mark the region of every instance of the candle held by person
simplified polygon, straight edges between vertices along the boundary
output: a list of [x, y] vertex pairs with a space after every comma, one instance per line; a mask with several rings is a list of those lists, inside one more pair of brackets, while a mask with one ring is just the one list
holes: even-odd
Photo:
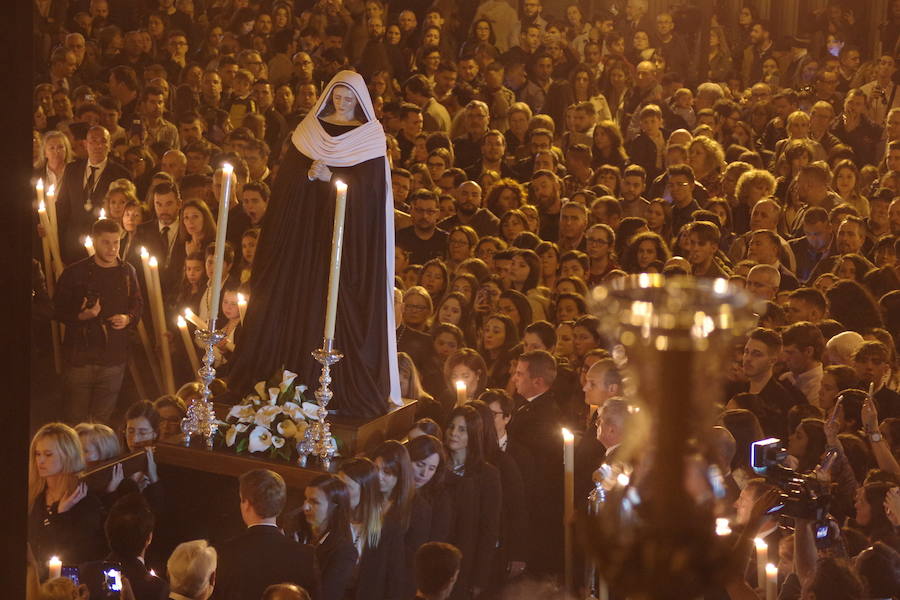
[[57, 578], [61, 576], [62, 562], [58, 556], [53, 556], [49, 559], [48, 563], [49, 579]]
[[40, 201], [38, 208], [39, 223], [44, 231], [44, 238], [47, 242], [52, 262], [53, 272], [48, 272], [46, 276], [51, 277], [58, 278], [63, 269], [58, 244], [53, 235], [53, 229], [45, 201]]
[[90, 257], [95, 256], [95, 251], [93, 243], [91, 236], [86, 236], [84, 240], [84, 245], [85, 249]]
[[162, 375], [167, 393], [171, 394], [175, 393], [174, 379], [165, 316], [165, 311], [162, 298], [158, 262], [156, 256], [150, 256], [148, 262], [152, 285], [151, 308], [154, 312], [156, 328], [160, 350]]
[[568, 428], [561, 428], [563, 441], [564, 457], [564, 517], [563, 521], [564, 533], [565, 575], [565, 584], [567, 589], [573, 590], [573, 556], [574, 552], [573, 543], [574, 499], [574, 435]]
[[329, 277], [324, 338], [333, 340], [335, 335], [335, 327], [339, 288], [344, 227], [347, 190], [347, 185], [338, 179], [335, 183], [336, 193], [331, 259], [331, 267]]
[[765, 566], [766, 581], [765, 585], [766, 595], [766, 600], [777, 600], [777, 592], [778, 570], [777, 566], [771, 563], [767, 563]]
[[729, 519], [725, 518], [716, 518], [716, 527], [715, 531], [716, 535], [721, 536], [726, 536], [731, 534], [732, 532], [730, 525]]
[[768, 545], [762, 538], [756, 537], [754, 541], [757, 557], [757, 587], [760, 589], [764, 589], [765, 583], [765, 566], [768, 561]]
[[239, 311], [241, 326], [243, 324], [247, 309], [247, 298], [241, 293], [237, 293], [237, 303]]
[[457, 403], [457, 406], [462, 406], [467, 403], [467, 386], [465, 382], [461, 380], [457, 380], [455, 383]]
[[199, 360], [196, 352], [196, 348], [192, 341], [191, 337], [188, 331], [187, 322], [183, 316], [179, 315], [177, 318], [177, 324], [185, 349], [185, 351], [191, 363], [192, 371], [196, 374], [200, 367]]
[[233, 167], [229, 162], [222, 165], [222, 186], [220, 196], [215, 249], [213, 279], [211, 283], [211, 297], [209, 327], [215, 328], [218, 315], [223, 277], [225, 246], [233, 176]]

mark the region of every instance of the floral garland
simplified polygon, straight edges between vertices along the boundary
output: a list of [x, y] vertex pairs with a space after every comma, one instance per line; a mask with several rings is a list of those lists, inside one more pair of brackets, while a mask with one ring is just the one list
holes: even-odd
[[308, 387], [293, 383], [298, 374], [283, 369], [279, 383], [276, 375], [273, 379], [258, 382], [254, 387], [254, 391], [243, 398], [240, 403], [231, 408], [224, 423], [220, 422], [218, 439], [223, 440], [224, 446], [233, 449], [237, 454], [250, 453], [291, 461], [297, 458], [297, 443], [303, 439], [310, 422], [316, 420], [317, 405], [307, 401], [304, 395]]

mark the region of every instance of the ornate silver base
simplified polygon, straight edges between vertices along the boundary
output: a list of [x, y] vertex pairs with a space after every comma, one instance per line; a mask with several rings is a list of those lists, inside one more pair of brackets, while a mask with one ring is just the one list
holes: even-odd
[[189, 446], [194, 435], [199, 435], [203, 437], [207, 449], [211, 450], [213, 446], [214, 436], [217, 430], [215, 413], [210, 397], [211, 393], [210, 386], [216, 375], [214, 367], [214, 347], [226, 337], [224, 330], [215, 330], [215, 320], [209, 322], [209, 329], [195, 331], [195, 336], [206, 348], [203, 360], [203, 366], [197, 371], [202, 383], [201, 397], [192, 400], [181, 423], [181, 429], [183, 433], [183, 442], [185, 446]]
[[325, 471], [330, 470], [331, 460], [337, 452], [337, 445], [330, 431], [330, 425], [327, 421], [327, 407], [333, 396], [333, 391], [329, 388], [332, 381], [330, 370], [331, 366], [343, 359], [343, 354], [333, 348], [334, 340], [330, 338], [323, 338], [323, 347], [312, 352], [312, 356], [322, 365], [322, 372], [319, 378], [320, 387], [314, 392], [318, 407], [316, 414], [317, 418], [307, 429], [303, 439], [297, 446], [299, 457], [298, 462], [300, 466], [306, 467], [310, 455], [318, 457]]

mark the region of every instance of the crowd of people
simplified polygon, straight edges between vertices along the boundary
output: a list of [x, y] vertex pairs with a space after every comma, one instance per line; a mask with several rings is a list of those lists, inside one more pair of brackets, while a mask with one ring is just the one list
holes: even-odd
[[[53, 189], [55, 232], [34, 220], [33, 327], [34, 402], [43, 405], [29, 457], [30, 551], [35, 598], [82, 598], [98, 594], [110, 563], [122, 568], [126, 595], [144, 599], [268, 598], [493, 598], [522, 577], [558, 577], [563, 569], [561, 426], [576, 432], [576, 499], [585, 503], [596, 467], [623, 460], [619, 448], [632, 432], [633, 399], [624, 395], [622, 360], [611, 353], [616, 342], [587, 308], [588, 290], [632, 274], [725, 279], [760, 300], [758, 326], [737, 344], [712, 432], [724, 484], [696, 496], [738, 527], [765, 539], [779, 571], [780, 598], [896, 598], [900, 584], [900, 364], [900, 96], [898, 89], [900, 2], [892, 2], [876, 45], [848, 3], [832, 0], [788, 34], [759, 16], [752, 1], [732, 16], [720, 2], [703, 33], [697, 7], [681, 1], [653, 15], [646, 0], [567, 4], [545, 0], [424, 3], [407, 0], [34, 0], [34, 177]], [[292, 505], [282, 478], [267, 469], [247, 472], [226, 504], [238, 504], [245, 531], [227, 541], [208, 519], [179, 505], [190, 489], [202, 496], [202, 477], [155, 461], [157, 439], [177, 434], [187, 404], [198, 392], [174, 319], [188, 308], [203, 322], [210, 318], [223, 163], [234, 165], [219, 322], [228, 335], [214, 350], [222, 393], [242, 330], [239, 293], [252, 302], [255, 245], [266, 232], [266, 208], [293, 130], [315, 105], [325, 84], [345, 68], [362, 73], [386, 139], [394, 206], [396, 335], [402, 397], [418, 401], [414, 429], [314, 479]], [[772, 435], [785, 441], [790, 467], [831, 478], [838, 543], [817, 549], [810, 522], [795, 520], [793, 534], [766, 513], [775, 492], [750, 466], [750, 442]], [[157, 258], [165, 331], [154, 331], [141, 250]], [[157, 361], [142, 350], [166, 338], [178, 393], [167, 394]], [[732, 599], [756, 597], [757, 571], [751, 566], [720, 591]], [[91, 467], [139, 450], [143, 457], [108, 470], [102, 483], [80, 476]], [[79, 568], [80, 580], [48, 577], [50, 557]], [[41, 254], [47, 235], [58, 235], [62, 272]]]

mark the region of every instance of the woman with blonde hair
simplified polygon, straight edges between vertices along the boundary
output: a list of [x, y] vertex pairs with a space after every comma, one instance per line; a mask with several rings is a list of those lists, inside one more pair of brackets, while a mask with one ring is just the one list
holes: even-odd
[[126, 179], [118, 179], [111, 183], [109, 188], [103, 201], [103, 207], [107, 217], [116, 221], [122, 226], [126, 206], [132, 203], [139, 203], [136, 193], [136, 189], [132, 182]]
[[85, 464], [89, 466], [111, 459], [121, 454], [121, 446], [117, 435], [114, 430], [105, 424], [97, 423], [79, 423], [75, 428], [82, 446]]
[[59, 188], [66, 165], [74, 159], [74, 154], [68, 137], [63, 132], [55, 130], [45, 132], [41, 140], [36, 177], [43, 180], [45, 192], [51, 185], [55, 185], [58, 194]]
[[710, 196], [722, 196], [722, 175], [725, 165], [724, 151], [719, 143], [712, 138], [700, 135], [691, 141], [688, 148], [688, 163], [693, 169], [696, 181], [700, 182], [707, 190]]
[[102, 528], [102, 511], [99, 499], [88, 492], [87, 483], [79, 481], [78, 474], [85, 469], [84, 455], [78, 433], [68, 425], [61, 423], [49, 423], [40, 428], [33, 437], [30, 448], [28, 493], [29, 519], [29, 542], [39, 565], [46, 565], [51, 556], [57, 556], [66, 564], [78, 564], [100, 558], [105, 546]]

